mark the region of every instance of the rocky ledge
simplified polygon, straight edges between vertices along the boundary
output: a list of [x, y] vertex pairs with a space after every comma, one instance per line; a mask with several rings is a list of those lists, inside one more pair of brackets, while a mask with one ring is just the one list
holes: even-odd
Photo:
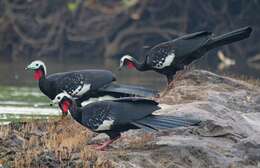
[[170, 115], [183, 116], [194, 118], [199, 118], [203, 121], [199, 127], [181, 128], [163, 132], [153, 133], [148, 133], [141, 131], [131, 131], [124, 133], [122, 138], [117, 141], [106, 151], [94, 151], [89, 144], [95, 142], [103, 141], [106, 137], [102, 135], [95, 136], [69, 118], [57, 121], [39, 122], [16, 124], [0, 127], [0, 164], [12, 167], [96, 167], [147, 167], [151, 168], [166, 167], [173, 167], [177, 168], [190, 167], [221, 167], [233, 168], [242, 167], [256, 167], [260, 166], [260, 87], [253, 83], [217, 75], [207, 71], [198, 70], [194, 70], [184, 74], [181, 80], [175, 82], [175, 88], [171, 90], [163, 97], [159, 100], [162, 105], [162, 109], [158, 113]]

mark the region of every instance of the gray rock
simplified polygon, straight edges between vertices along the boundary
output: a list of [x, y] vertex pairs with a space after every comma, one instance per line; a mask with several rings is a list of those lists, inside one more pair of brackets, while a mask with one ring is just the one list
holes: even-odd
[[[255, 167], [260, 166], [260, 120], [259, 99], [260, 91], [259, 87], [250, 84], [243, 81], [217, 75], [206, 71], [196, 70], [184, 74], [183, 79], [175, 83], [176, 87], [170, 91], [167, 95], [159, 100], [163, 109], [157, 113], [162, 115], [167, 114], [167, 115], [184, 116], [199, 119], [203, 121], [199, 127], [185, 128], [176, 129], [168, 132], [152, 134], [155, 138], [147, 142], [148, 146], [135, 149], [127, 147], [133, 143], [122, 140], [112, 145], [117, 149], [126, 148], [125, 152], [119, 154], [117, 150], [112, 151], [109, 156], [116, 166], [125, 167], [174, 167], [178, 168], [189, 167], [199, 167], [197, 168], [210, 167], [228, 168], [237, 167]], [[135, 137], [143, 137], [138, 130], [125, 133], [125, 136], [132, 140]]]
[[80, 158], [80, 153], [73, 153], [71, 156], [71, 160], [79, 160]]

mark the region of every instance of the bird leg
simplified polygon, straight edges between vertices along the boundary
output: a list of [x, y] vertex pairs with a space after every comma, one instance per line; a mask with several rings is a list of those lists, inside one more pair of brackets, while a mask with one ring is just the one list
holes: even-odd
[[176, 84], [175, 86], [175, 82], [182, 79], [182, 75], [187, 71], [185, 70], [181, 71], [177, 71], [175, 76], [173, 80], [173, 76], [167, 76], [168, 84], [167, 88], [164, 90], [160, 96], [161, 97], [165, 96], [168, 92], [170, 90], [174, 88], [175, 88]]
[[176, 81], [182, 80], [183, 79], [183, 75], [192, 69], [192, 65], [184, 65], [183, 70], [177, 71], [175, 76], [171, 83], [168, 85], [174, 85], [170, 87], [176, 86], [174, 84], [175, 80]]
[[189, 65], [186, 65], [188, 66], [184, 66], [184, 69], [180, 71], [177, 71], [174, 78], [173, 79], [173, 75], [167, 75], [167, 79], [168, 83], [167, 87], [163, 92], [162, 90], [162, 94], [159, 96], [161, 97], [165, 96], [168, 92], [170, 90], [174, 88], [175, 88], [175, 82], [182, 79], [183, 78], [183, 74], [192, 69], [190, 68], [193, 66]]
[[172, 84], [173, 82], [173, 76], [171, 75], [167, 75], [167, 87], [163, 92], [162, 90], [162, 94], [159, 96], [161, 97], [165, 96], [168, 92], [170, 90], [174, 87], [174, 84]]
[[98, 145], [94, 148], [97, 150], [99, 150], [104, 151], [107, 147], [109, 145], [115, 141], [116, 140], [120, 138], [120, 136], [118, 136], [114, 138], [107, 141], [100, 145]]
[[184, 70], [182, 71], [182, 75], [183, 75], [188, 72], [192, 70], [193, 68], [192, 64], [188, 64], [190, 65], [184, 65]]
[[171, 83], [170, 85], [176, 86], [174, 84], [175, 81], [179, 81], [183, 79], [183, 75], [191, 69], [191, 66], [184, 66], [184, 70], [178, 71], [177, 71], [174, 79]]
[[190, 71], [192, 68], [192, 66], [190, 65], [185, 65], [184, 68], [185, 73], [186, 71]]
[[172, 84], [174, 79], [173, 80], [173, 75], [167, 75], [167, 81], [168, 83], [166, 91], [167, 91], [173, 88], [174, 84]]
[[168, 84], [167, 88], [167, 92], [168, 91], [174, 88], [175, 86], [175, 80], [172, 81], [172, 82]]
[[181, 80], [182, 76], [185, 72], [186, 71], [178, 71], [176, 74], [175, 79], [174, 77], [174, 81], [176, 81]]

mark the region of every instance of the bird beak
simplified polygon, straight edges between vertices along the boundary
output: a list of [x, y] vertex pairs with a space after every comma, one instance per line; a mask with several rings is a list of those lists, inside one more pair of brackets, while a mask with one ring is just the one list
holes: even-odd
[[25, 70], [30, 70], [31, 69], [29, 65], [26, 67], [25, 66]]
[[56, 101], [55, 99], [51, 101], [49, 105], [52, 107], [53, 106], [58, 103], [57, 100]]
[[25, 67], [25, 70], [32, 70], [33, 69], [31, 65], [27, 65], [29, 66]]

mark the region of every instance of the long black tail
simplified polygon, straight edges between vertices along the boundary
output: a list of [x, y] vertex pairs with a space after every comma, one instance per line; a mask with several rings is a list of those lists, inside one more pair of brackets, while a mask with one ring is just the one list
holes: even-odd
[[131, 96], [146, 97], [154, 97], [159, 95], [159, 92], [155, 90], [139, 86], [131, 85], [118, 84], [112, 83], [99, 90], [106, 92], [118, 93], [119, 94]]
[[228, 44], [245, 39], [249, 37], [252, 31], [252, 28], [250, 27], [244, 27], [222, 35], [218, 36], [212, 38], [206, 46], [208, 50], [224, 45]]
[[182, 117], [169, 116], [161, 115], [152, 115], [150, 116], [145, 118], [141, 120], [136, 121], [131, 124], [133, 124], [138, 127], [141, 128], [151, 131], [157, 130], [156, 131], [164, 129], [169, 129], [178, 127], [182, 127], [195, 126], [197, 125], [202, 121], [193, 119], [189, 119]]

